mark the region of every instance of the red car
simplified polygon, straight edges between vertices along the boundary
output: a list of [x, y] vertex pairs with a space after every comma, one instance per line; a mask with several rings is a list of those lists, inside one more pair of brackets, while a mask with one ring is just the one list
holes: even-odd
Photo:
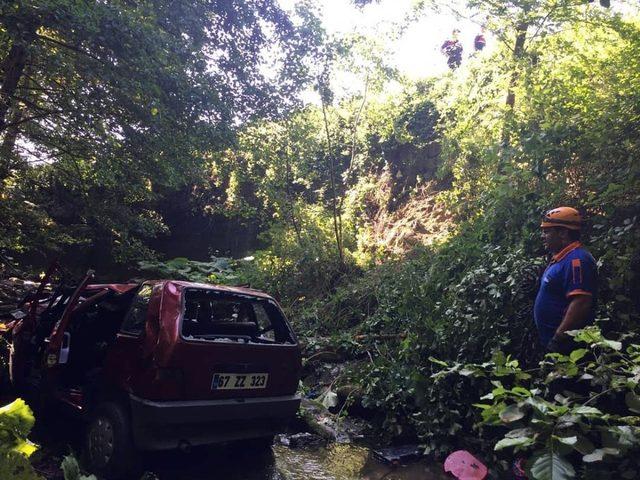
[[131, 469], [134, 450], [161, 450], [247, 439], [272, 439], [297, 412], [300, 400], [296, 393], [301, 367], [301, 353], [295, 336], [276, 301], [260, 291], [178, 281], [151, 281], [140, 284], [90, 284], [91, 271], [76, 289], [60, 287], [45, 295], [45, 287], [51, 275], [51, 270], [25, 305], [24, 312], [13, 328], [10, 361], [11, 380], [17, 388], [30, 392], [85, 419], [84, 456], [89, 470], [110, 478], [121, 478]]

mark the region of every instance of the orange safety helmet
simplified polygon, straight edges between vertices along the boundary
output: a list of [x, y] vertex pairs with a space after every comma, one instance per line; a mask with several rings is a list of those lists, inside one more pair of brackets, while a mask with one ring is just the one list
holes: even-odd
[[571, 207], [558, 207], [546, 212], [543, 216], [542, 222], [540, 226], [543, 228], [558, 227], [562, 227], [573, 230], [581, 230], [582, 218], [579, 212], [575, 209]]

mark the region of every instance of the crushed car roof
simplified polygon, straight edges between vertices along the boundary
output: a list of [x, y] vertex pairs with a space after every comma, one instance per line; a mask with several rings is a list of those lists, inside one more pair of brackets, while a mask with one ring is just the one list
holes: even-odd
[[[178, 280], [150, 280], [145, 283], [170, 283], [181, 289], [186, 288], [193, 288], [213, 290], [237, 294], [249, 295], [262, 298], [272, 299], [271, 296], [261, 291], [243, 287], [235, 287], [220, 285], [216, 285]], [[126, 283], [122, 284], [89, 284], [86, 288], [90, 290], [101, 289], [108, 289], [120, 293], [125, 293], [140, 286], [141, 283]]]
[[213, 285], [209, 284], [174, 280], [167, 280], [171, 283], [182, 288], [192, 288], [207, 289], [231, 293], [249, 295], [257, 297], [272, 299], [271, 296], [261, 291], [243, 287], [235, 287], [220, 285]]

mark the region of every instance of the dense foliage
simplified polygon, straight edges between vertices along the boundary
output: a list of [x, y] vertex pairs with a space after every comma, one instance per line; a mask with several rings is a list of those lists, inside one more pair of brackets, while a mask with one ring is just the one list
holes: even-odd
[[3, 479], [12, 480], [37, 480], [41, 478], [34, 470], [29, 461], [30, 457], [38, 447], [27, 439], [35, 421], [33, 413], [23, 400], [18, 399], [13, 402], [0, 408], [0, 474]]
[[119, 263], [151, 254], [147, 240], [167, 230], [160, 208], [161, 200], [193, 184], [202, 174], [208, 153], [232, 144], [235, 126], [254, 117], [278, 117], [296, 102], [296, 91], [305, 84], [309, 71], [304, 59], [317, 43], [315, 18], [304, 5], [292, 19], [272, 1], [191, 1], [141, 2], [15, 1], [0, 1], [0, 59], [2, 66], [0, 113], [1, 150], [0, 155], [0, 249], [77, 252], [93, 264], [106, 250]]
[[[333, 335], [336, 345], [362, 360], [348, 380], [361, 383], [361, 405], [379, 412], [380, 426], [393, 435], [418, 435], [428, 451], [443, 454], [460, 445], [478, 449], [496, 442], [489, 433], [471, 434], [480, 417], [475, 407], [478, 383], [465, 375], [434, 381], [431, 375], [439, 369], [428, 358], [468, 362], [487, 362], [496, 348], [508, 352], [528, 368], [535, 367], [541, 355], [531, 320], [531, 307], [544, 259], [539, 234], [539, 214], [555, 204], [577, 205], [589, 220], [582, 238], [599, 261], [600, 284], [599, 325], [608, 335], [619, 336], [638, 329], [639, 313], [637, 275], [640, 258], [637, 201], [640, 195], [638, 98], [639, 20], [607, 16], [587, 8], [552, 21], [563, 22], [563, 29], [543, 29], [544, 35], [527, 37], [526, 48], [517, 59], [507, 47], [482, 54], [454, 73], [419, 85], [405, 85], [406, 96], [401, 104], [389, 99], [382, 109], [373, 100], [368, 102], [361, 128], [359, 175], [352, 179], [344, 168], [341, 186], [358, 207], [340, 212], [353, 224], [355, 240], [344, 259], [359, 268], [341, 268], [335, 251], [306, 255], [319, 249], [317, 232], [310, 238], [311, 250], [296, 240], [294, 226], [275, 221], [278, 229], [269, 249], [256, 256], [258, 286], [281, 292], [299, 329], [308, 334]], [[453, 224], [446, 238], [397, 258], [384, 240], [372, 246], [370, 232], [383, 211], [394, 211], [398, 203], [414, 206], [420, 186], [419, 175], [410, 176], [412, 155], [402, 146], [420, 147], [420, 139], [400, 119], [420, 119], [413, 107], [428, 106], [433, 127], [423, 145], [441, 145], [436, 172], [430, 171], [437, 202], [451, 213], [438, 221]], [[275, 264], [289, 268], [280, 279], [273, 276]], [[329, 227], [324, 229], [324, 245], [334, 244]], [[420, 151], [418, 161], [426, 168], [426, 150]], [[375, 123], [379, 111], [395, 112]], [[342, 140], [343, 151], [349, 152], [349, 141]], [[346, 102], [340, 108], [350, 111], [352, 103]], [[587, 400], [599, 390], [586, 391]], [[331, 277], [324, 269], [334, 264]], [[302, 229], [301, 240], [312, 229]], [[583, 473], [579, 462], [572, 468]]]
[[492, 441], [495, 451], [510, 449], [524, 453], [525, 467], [532, 479], [574, 479], [578, 470], [583, 478], [599, 478], [615, 472], [617, 478], [636, 478], [640, 467], [635, 456], [640, 448], [638, 378], [640, 355], [635, 333], [625, 335], [622, 342], [605, 339], [597, 327], [589, 327], [583, 330], [572, 332], [575, 338], [574, 350], [568, 355], [549, 353], [536, 369], [523, 370], [517, 361], [497, 352], [491, 361], [480, 364], [454, 364], [432, 376], [437, 382], [448, 376], [456, 375], [481, 379], [491, 380], [490, 391], [473, 406], [480, 409], [482, 418], [480, 425], [486, 427], [507, 427], [502, 439]]
[[[492, 455], [494, 446], [534, 450], [529, 470], [536, 479], [592, 475], [620, 468], [620, 475], [634, 475], [638, 466], [620, 461], [619, 455], [637, 449], [637, 333], [640, 319], [640, 19], [637, 7], [624, 16], [590, 3], [559, 0], [467, 1], [484, 15], [497, 44], [466, 60], [458, 70], [414, 83], [389, 69], [378, 40], [356, 37], [325, 39], [307, 8], [292, 23], [270, 2], [181, 3], [184, 16], [168, 17], [162, 3], [103, 5], [90, 15], [76, 6], [58, 19], [20, 2], [15, 12], [48, 22], [35, 31], [84, 50], [83, 54], [34, 36], [44, 66], [39, 83], [64, 80], [64, 91], [52, 101], [32, 92], [47, 109], [74, 107], [49, 119], [20, 123], [23, 143], [15, 141], [11, 167], [2, 187], [2, 247], [15, 250], [59, 248], [86, 241], [107, 243], [116, 261], [137, 260], [144, 275], [251, 284], [278, 297], [304, 340], [325, 335], [355, 361], [351, 372], [340, 380], [358, 388], [356, 400], [389, 436], [418, 436], [428, 453], [443, 454], [460, 445]], [[568, 356], [541, 357], [530, 315], [544, 258], [539, 235], [540, 213], [561, 203], [579, 208], [588, 220], [582, 238], [598, 261], [600, 284], [597, 328], [576, 338], [588, 346]], [[143, 240], [164, 230], [162, 211], [177, 198], [179, 215], [225, 216], [240, 224], [259, 224], [261, 247], [243, 262], [144, 259], [153, 252]], [[306, 68], [300, 50], [311, 49], [317, 62], [313, 80], [319, 101], [280, 115], [284, 97], [261, 76], [256, 54], [266, 41], [259, 27], [269, 22], [283, 44], [283, 67], [297, 70], [292, 83], [280, 84], [288, 92], [304, 83]], [[130, 62], [121, 61], [134, 43], [110, 46], [99, 38], [108, 18], [126, 39], [137, 32], [147, 49], [136, 49]], [[583, 378], [588, 385], [572, 395], [556, 397], [549, 374]], [[217, 68], [201, 69], [207, 53], [205, 33], [219, 35], [227, 49], [215, 54]], [[19, 148], [37, 148], [54, 158], [27, 168]], [[68, 39], [50, 32], [66, 22], [87, 22], [86, 28], [65, 30], [81, 37]], [[3, 55], [19, 40], [9, 27], [18, 21], [2, 23]], [[625, 397], [630, 411], [612, 410], [610, 394]], [[79, 105], [71, 101], [82, 81], [89, 94]], [[45, 143], [69, 137], [67, 153]], [[485, 424], [476, 403], [498, 381], [483, 407]], [[229, 41], [236, 29], [251, 37], [245, 43]], [[346, 71], [350, 85], [341, 92], [335, 80]], [[487, 427], [507, 420], [517, 433]], [[227, 21], [208, 13], [233, 9]], [[434, 2], [417, 2], [415, 16]], [[119, 69], [134, 68], [121, 84]], [[605, 431], [617, 447], [596, 435]], [[78, 61], [88, 51], [99, 59]], [[200, 260], [217, 252], [198, 252]], [[83, 136], [68, 130], [81, 126]]]

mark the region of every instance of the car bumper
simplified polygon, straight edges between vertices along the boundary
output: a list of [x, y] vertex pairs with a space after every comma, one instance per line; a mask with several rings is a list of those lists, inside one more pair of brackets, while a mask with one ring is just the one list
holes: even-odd
[[200, 401], [183, 401], [159, 402], [147, 400], [131, 395], [132, 430], [134, 442], [137, 448], [144, 450], [157, 450], [172, 449], [184, 446], [192, 446], [222, 443], [239, 440], [266, 437], [283, 431], [299, 409], [300, 397], [296, 395], [286, 396], [243, 399]]

